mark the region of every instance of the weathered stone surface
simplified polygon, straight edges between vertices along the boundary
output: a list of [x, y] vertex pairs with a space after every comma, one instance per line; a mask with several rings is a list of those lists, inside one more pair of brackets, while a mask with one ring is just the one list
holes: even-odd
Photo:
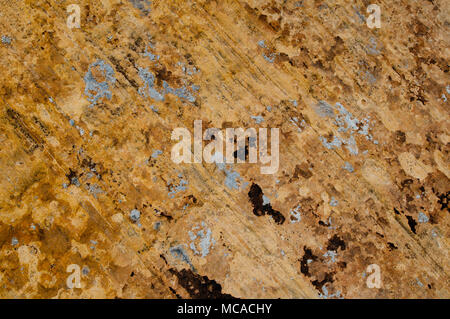
[[[201, 1], [114, 0], [86, 1], [0, 0], [0, 73], [0, 298], [174, 298], [179, 297], [298, 298], [335, 297], [354, 298], [449, 298], [449, 117], [450, 79], [448, 74], [450, 2], [444, 0], [396, 2], [380, 1], [382, 27], [371, 29], [364, 22], [369, 1]], [[194, 120], [202, 120], [205, 127], [280, 127], [280, 167], [275, 175], [260, 174], [260, 164], [236, 164], [222, 168], [214, 164], [175, 164], [171, 159], [172, 129], [186, 126], [192, 133]], [[73, 2], [81, 6], [80, 28], [68, 28], [66, 7]], [[380, 265], [382, 285], [380, 289], [366, 287], [368, 265]], [[75, 264], [81, 268], [81, 288], [69, 289], [67, 266]]]

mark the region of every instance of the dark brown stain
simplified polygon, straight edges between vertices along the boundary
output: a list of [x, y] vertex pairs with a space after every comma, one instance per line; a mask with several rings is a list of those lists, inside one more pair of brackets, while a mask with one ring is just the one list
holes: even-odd
[[398, 129], [395, 133], [395, 139], [399, 144], [403, 144], [406, 140], [406, 134], [403, 132], [399, 130]]
[[69, 181], [69, 185], [72, 185], [79, 186], [80, 184], [78, 180], [78, 176], [75, 170], [74, 172], [70, 167], [69, 169], [69, 174], [66, 174], [66, 178], [67, 177]]
[[171, 80], [172, 76], [172, 72], [166, 69], [166, 68], [163, 64], [160, 68], [155, 71], [155, 76], [157, 81], [157, 85], [159, 86], [163, 86], [162, 85], [165, 80], [167, 82]]
[[196, 299], [237, 299], [229, 294], [222, 293], [222, 289], [221, 285], [214, 280], [210, 280], [207, 276], [202, 276], [193, 272], [193, 271], [186, 269], [179, 271], [175, 269], [170, 268], [169, 271], [177, 277], [179, 285], [183, 287], [187, 291], [191, 298]]
[[408, 224], [411, 230], [415, 235], [416, 233], [416, 227], [417, 223], [412, 216], [406, 215], [408, 222]]
[[333, 39], [335, 40], [335, 44], [331, 47], [329, 51], [327, 51], [326, 59], [327, 61], [331, 61], [333, 60], [335, 56], [342, 54], [345, 50], [345, 47], [343, 39], [338, 36], [337, 36]]
[[311, 275], [309, 272], [308, 260], [312, 260], [313, 261], [317, 260], [317, 256], [313, 255], [311, 249], [305, 246], [304, 247], [304, 254], [301, 260], [300, 261], [300, 270], [305, 276], [310, 277]]
[[328, 241], [327, 250], [332, 251], [337, 251], [339, 247], [343, 250], [347, 249], [346, 248], [345, 242], [337, 235], [335, 235]]
[[439, 193], [436, 194], [439, 199], [437, 203], [441, 205], [441, 210], [445, 210], [450, 211], [448, 205], [450, 194], [450, 192], [446, 192], [446, 193], [439, 194]]
[[303, 163], [300, 165], [296, 165], [293, 177], [293, 179], [298, 179], [300, 175], [301, 176], [306, 179], [308, 179], [313, 175], [309, 169], [309, 165], [307, 163]]
[[398, 249], [398, 247], [394, 244], [390, 242], [386, 243], [388, 244], [388, 247], [390, 251]]
[[253, 206], [253, 213], [257, 216], [262, 216], [266, 214], [272, 216], [275, 222], [280, 225], [284, 223], [285, 218], [280, 212], [273, 209], [270, 203], [263, 205], [263, 194], [262, 190], [258, 185], [253, 183], [248, 194], [248, 195]]
[[330, 283], [331, 283], [334, 281], [333, 277], [333, 273], [325, 273], [324, 279], [320, 281], [319, 280], [315, 280], [311, 282], [315, 287], [318, 291], [322, 292], [322, 288], [325, 284]]

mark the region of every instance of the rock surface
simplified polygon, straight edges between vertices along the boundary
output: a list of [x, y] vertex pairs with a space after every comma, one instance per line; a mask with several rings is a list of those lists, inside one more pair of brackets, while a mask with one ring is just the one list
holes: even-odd
[[[442, 0], [396, 2], [379, 0], [382, 28], [369, 28], [366, 23], [368, 1], [281, 1], [257, 0], [235, 1], [180, 1], [114, 0], [88, 1], [0, 0], [1, 107], [0, 120], [0, 298], [208, 298], [223, 297], [256, 298], [449, 298], [449, 114], [450, 80], [448, 72], [450, 2]], [[260, 174], [261, 164], [239, 163], [221, 166], [213, 163], [176, 164], [171, 160], [172, 130], [182, 126], [193, 132], [194, 120], [203, 120], [203, 128], [280, 128], [280, 165], [276, 174]], [[74, 2], [80, 6], [80, 28], [69, 28], [67, 7]], [[368, 265], [379, 265], [382, 286], [368, 288]], [[79, 269], [80, 285], [69, 289], [68, 281]]]

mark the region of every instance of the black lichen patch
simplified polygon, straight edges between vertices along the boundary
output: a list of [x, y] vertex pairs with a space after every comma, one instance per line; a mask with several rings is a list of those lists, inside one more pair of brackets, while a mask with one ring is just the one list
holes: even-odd
[[169, 222], [173, 220], [173, 217], [167, 213], [159, 210], [160, 209], [154, 208], [154, 213], [155, 211], [156, 216], [161, 217], [162, 217], [166, 218]]
[[445, 210], [449, 211], [448, 202], [449, 202], [450, 192], [446, 192], [445, 194], [443, 193], [441, 194], [437, 193], [437, 197], [439, 198], [438, 203], [439, 204], [441, 205], [441, 210]]
[[93, 161], [89, 156], [86, 156], [86, 158], [83, 158], [81, 162], [81, 167], [87, 170], [88, 170], [96, 176], [98, 180], [102, 181], [102, 174], [106, 174], [107, 172], [107, 170], [103, 169], [103, 166], [94, 162]]
[[328, 241], [327, 250], [332, 251], [337, 251], [339, 247], [343, 250], [347, 249], [346, 248], [345, 242], [337, 235], [335, 235]]
[[328, 283], [332, 283], [334, 281], [333, 277], [333, 273], [325, 273], [324, 279], [320, 281], [319, 280], [315, 280], [311, 282], [315, 287], [317, 290], [321, 292], [324, 285]]
[[406, 215], [408, 222], [408, 224], [411, 230], [415, 235], [416, 233], [416, 227], [417, 223], [412, 216]]
[[387, 243], [387, 244], [390, 251], [398, 249], [398, 247], [394, 244], [390, 242]]
[[248, 194], [248, 195], [253, 206], [253, 213], [257, 216], [262, 216], [266, 214], [272, 216], [275, 222], [280, 225], [284, 223], [285, 218], [280, 212], [273, 209], [270, 203], [266, 204], [263, 204], [263, 194], [262, 190], [258, 185], [253, 183]]
[[300, 261], [300, 270], [305, 276], [310, 277], [311, 275], [309, 272], [309, 267], [308, 263], [309, 260], [313, 261], [317, 260], [317, 256], [316, 256], [312, 254], [312, 250], [305, 246], [304, 247], [304, 254], [301, 260]]
[[405, 143], [406, 139], [406, 134], [403, 132], [399, 130], [398, 129], [395, 133], [394, 137], [397, 143], [401, 144]]
[[175, 295], [177, 299], [182, 299], [182, 297], [175, 291], [177, 290], [175, 290], [171, 287], [169, 287], [169, 290]]
[[338, 266], [342, 269], [345, 269], [347, 267], [347, 263], [343, 261], [339, 261], [341, 262], [338, 262]]
[[168, 270], [177, 277], [179, 285], [183, 287], [187, 291], [191, 298], [196, 299], [236, 299], [229, 294], [222, 293], [222, 289], [221, 285], [214, 280], [210, 280], [207, 276], [202, 276], [193, 272], [193, 271], [185, 269], [178, 271], [172, 268]]
[[66, 174], [66, 176], [68, 179], [70, 183], [70, 185], [80, 186], [80, 181], [79, 183], [78, 177], [76, 172], [69, 168], [69, 174]]

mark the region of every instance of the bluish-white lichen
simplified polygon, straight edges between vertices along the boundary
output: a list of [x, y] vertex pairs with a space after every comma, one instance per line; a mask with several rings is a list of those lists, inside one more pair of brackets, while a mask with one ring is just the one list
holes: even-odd
[[331, 259], [326, 263], [335, 263], [336, 261], [337, 252], [335, 251], [329, 251], [331, 250], [328, 251], [324, 254], [323, 255], [324, 257], [329, 258]]
[[153, 99], [157, 101], [163, 101], [164, 99], [164, 94], [159, 92], [155, 88], [155, 76], [148, 69], [139, 67], [138, 69], [138, 73], [140, 77], [144, 82], [144, 86], [139, 88], [138, 93], [145, 97], [149, 96]]
[[263, 58], [267, 61], [271, 63], [273, 63], [275, 61], [276, 55], [275, 53], [270, 53], [272, 54], [267, 55], [263, 53]]
[[345, 162], [343, 167], [342, 168], [350, 172], [351, 173], [355, 172], [354, 171], [354, 168], [353, 167], [349, 162]]
[[197, 255], [201, 255], [201, 257], [206, 257], [209, 253], [211, 248], [214, 246], [215, 242], [214, 238], [212, 238], [212, 233], [211, 229], [206, 227], [206, 225], [203, 221], [200, 226], [204, 227], [201, 230], [199, 226], [194, 227], [188, 234], [191, 240], [190, 247], [193, 252]]
[[338, 205], [338, 201], [333, 197], [332, 197], [329, 204], [331, 205], [329, 206], [336, 207]]
[[191, 268], [194, 272], [195, 270], [195, 269], [191, 262], [187, 253], [182, 245], [176, 245], [178, 246], [171, 247], [169, 250], [169, 251], [174, 258], [182, 260], [182, 261], [187, 263]]
[[97, 198], [97, 195], [103, 193], [103, 190], [96, 184], [91, 184], [87, 185], [87, 183], [85, 186], [88, 191], [95, 197], [93, 198]]
[[[143, 52], [143, 56], [149, 57], [148, 58], [152, 61], [154, 61], [159, 60], [160, 56], [152, 53], [152, 52], [148, 50], [150, 49], [148, 47], [146, 47], [144, 54]], [[150, 44], [150, 48], [153, 47]]]
[[132, 211], [131, 209], [130, 216], [129, 214], [131, 220], [139, 225], [140, 225], [140, 218], [141, 214], [139, 210], [135, 209], [133, 209]]
[[178, 184], [178, 185], [169, 184], [169, 192], [168, 194], [170, 198], [174, 198], [175, 194], [181, 191], [185, 191], [187, 189], [188, 181], [184, 179], [183, 179], [181, 174], [179, 174], [180, 179], [181, 178]]
[[[88, 98], [91, 103], [90, 107], [96, 105], [100, 98], [104, 98], [111, 99], [112, 95], [111, 91], [111, 87], [116, 81], [115, 75], [113, 68], [102, 60], [98, 60], [89, 66], [88, 70], [84, 77], [85, 87], [84, 93]], [[95, 69], [99, 69], [104, 77], [104, 81], [99, 82], [94, 78], [93, 71]]]
[[340, 103], [336, 103], [334, 107], [324, 101], [319, 101], [315, 108], [317, 114], [322, 117], [334, 118], [333, 124], [337, 127], [337, 132], [330, 141], [325, 137], [319, 136], [320, 140], [325, 147], [329, 149], [337, 149], [344, 145], [352, 155], [358, 155], [359, 151], [354, 134], [357, 133], [365, 137], [366, 140], [371, 141], [375, 144], [378, 144], [378, 141], [373, 139], [373, 137], [369, 132], [370, 115], [362, 120], [359, 120], [355, 117]]
[[370, 45], [367, 46], [367, 52], [372, 55], [379, 55], [381, 53], [378, 47], [378, 45], [376, 39], [374, 37], [370, 37], [369, 42], [370, 40]]
[[300, 210], [301, 206], [300, 204], [291, 211], [290, 212], [291, 217], [290, 219], [290, 223], [296, 223], [300, 221], [301, 221], [301, 214]]
[[259, 124], [263, 122], [264, 120], [264, 118], [260, 115], [256, 116], [251, 116], [252, 120], [253, 118], [257, 124]]
[[429, 217], [425, 214], [423, 212], [419, 212], [418, 219], [419, 222], [421, 223], [425, 223], [429, 221]]
[[[138, 67], [138, 73], [140, 77], [144, 82], [144, 86], [139, 88], [138, 93], [145, 97], [149, 97], [157, 101], [165, 101], [165, 94], [171, 94], [176, 96], [182, 100], [185, 100], [189, 102], [194, 103], [196, 99], [194, 95], [190, 91], [187, 86], [183, 86], [179, 88], [174, 88], [169, 85], [166, 81], [163, 81], [163, 86], [161, 90], [156, 89], [155, 77], [152, 72], [145, 68]], [[198, 91], [200, 87], [194, 86], [194, 91]]]
[[162, 150], [156, 150], [152, 153], [151, 157], [155, 159], [164, 152], [160, 151]]
[[11, 245], [14, 246], [18, 244], [19, 242], [17, 238], [15, 237], [13, 237], [11, 241]]
[[145, 0], [129, 0], [133, 5], [136, 9], [140, 10], [143, 15], [148, 15], [151, 11], [151, 1]]
[[11, 40], [12, 41], [10, 37], [5, 35], [2, 35], [1, 40], [3, 44], [11, 44]]
[[82, 274], [85, 275], [85, 276], [89, 274], [90, 270], [88, 266], [84, 266], [82, 269]]
[[322, 293], [319, 293], [319, 297], [323, 299], [336, 298], [343, 299], [343, 298], [340, 291], [338, 291], [334, 294], [332, 294], [330, 295], [326, 286], [327, 285], [323, 285], [322, 288]]

